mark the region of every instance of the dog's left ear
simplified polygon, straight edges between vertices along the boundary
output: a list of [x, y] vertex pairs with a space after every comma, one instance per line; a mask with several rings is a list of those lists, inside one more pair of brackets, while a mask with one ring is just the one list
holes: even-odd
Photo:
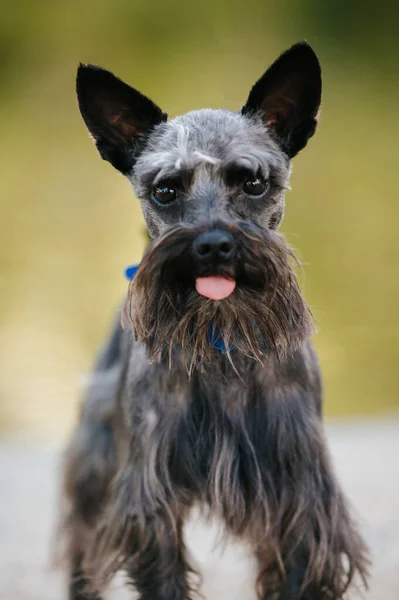
[[286, 154], [292, 159], [306, 144], [308, 140], [315, 132], [321, 99], [321, 68], [316, 55], [310, 46], [304, 41], [293, 46], [279, 57], [257, 82], [253, 87], [250, 93], [246, 104], [242, 110], [242, 114], [249, 114], [260, 113], [265, 124], [271, 134]]
[[93, 65], [81, 65], [77, 71], [76, 88], [80, 112], [96, 144], [98, 150], [103, 159], [107, 160], [124, 175], [130, 172], [135, 160], [135, 152], [141, 146], [141, 142], [153, 127], [166, 120], [167, 116], [157, 105], [148, 98], [122, 81], [110, 72]]

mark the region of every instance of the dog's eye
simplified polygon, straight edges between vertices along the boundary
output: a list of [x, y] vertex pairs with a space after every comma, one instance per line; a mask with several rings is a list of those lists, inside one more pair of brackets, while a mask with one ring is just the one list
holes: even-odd
[[257, 176], [256, 178], [246, 180], [243, 186], [243, 191], [247, 194], [253, 196], [259, 196], [263, 194], [266, 190], [267, 186], [267, 182]]
[[170, 187], [166, 186], [158, 187], [153, 188], [153, 194], [154, 198], [158, 203], [165, 204], [169, 203], [176, 199], [176, 194], [177, 196], [176, 190]]

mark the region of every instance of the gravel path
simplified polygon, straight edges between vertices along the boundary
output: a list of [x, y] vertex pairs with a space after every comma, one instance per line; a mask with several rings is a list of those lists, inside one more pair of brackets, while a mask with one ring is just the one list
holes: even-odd
[[[62, 575], [51, 570], [49, 566], [50, 543], [57, 498], [57, 477], [58, 453], [55, 447], [42, 447], [13, 440], [2, 440], [0, 447], [0, 600], [64, 600], [65, 596]], [[371, 546], [374, 562], [372, 588], [366, 600], [399, 600], [399, 415], [390, 419], [329, 424], [328, 431], [330, 446], [340, 479], [355, 508], [367, 540]], [[112, 598], [124, 600], [130, 596], [118, 591]]]

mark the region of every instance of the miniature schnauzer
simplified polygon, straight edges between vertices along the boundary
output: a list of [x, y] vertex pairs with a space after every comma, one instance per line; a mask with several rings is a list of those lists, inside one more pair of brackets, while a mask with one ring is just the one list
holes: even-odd
[[[367, 583], [368, 555], [332, 469], [322, 424], [322, 397], [319, 365], [310, 339], [314, 331], [311, 314], [298, 286], [293, 265], [293, 253], [277, 229], [282, 221], [291, 160], [315, 133], [321, 98], [321, 72], [317, 56], [305, 41], [284, 52], [254, 85], [241, 111], [198, 109], [170, 120], [155, 103], [104, 69], [82, 64], [77, 73], [77, 93], [80, 111], [101, 156], [129, 179], [141, 203], [151, 242], [131, 282], [123, 310], [97, 363], [87, 391], [79, 425], [67, 451], [64, 480], [64, 526], [70, 575], [69, 600], [98, 600], [118, 570], [123, 571], [141, 600], [192, 600], [204, 593], [200, 560], [194, 555], [192, 517], [211, 527], [217, 521], [220, 557], [228, 544], [239, 546], [248, 554], [229, 572], [240, 579], [230, 597], [264, 600], [341, 600], [355, 579]], [[251, 572], [240, 576], [245, 562]]]

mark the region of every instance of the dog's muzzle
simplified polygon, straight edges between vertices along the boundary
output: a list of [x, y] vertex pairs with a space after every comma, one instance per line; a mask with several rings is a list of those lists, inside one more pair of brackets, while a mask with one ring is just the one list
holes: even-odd
[[[220, 269], [221, 266], [231, 263], [234, 259], [236, 252], [236, 242], [233, 236], [230, 232], [220, 229], [216, 229], [202, 232], [194, 241], [192, 247], [192, 252], [196, 263], [199, 268], [211, 272]], [[203, 297], [213, 300], [222, 300], [230, 296], [233, 292], [236, 286], [236, 282], [234, 279], [212, 274], [204, 277], [197, 277], [195, 283], [196, 291]]]

